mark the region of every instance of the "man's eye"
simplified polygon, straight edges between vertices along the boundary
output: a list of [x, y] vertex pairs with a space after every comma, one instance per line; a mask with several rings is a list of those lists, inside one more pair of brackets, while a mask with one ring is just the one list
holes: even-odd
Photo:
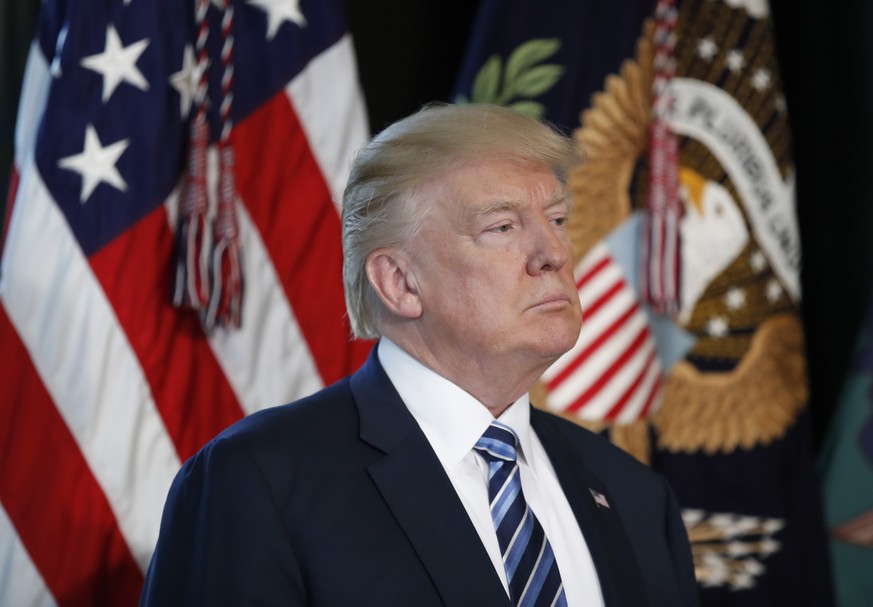
[[511, 224], [502, 224], [500, 225], [490, 229], [490, 231], [499, 233], [503, 233], [507, 232], [511, 230]]
[[556, 226], [562, 226], [566, 224], [568, 218], [565, 216], [559, 216], [561, 217], [556, 217], [552, 220]]

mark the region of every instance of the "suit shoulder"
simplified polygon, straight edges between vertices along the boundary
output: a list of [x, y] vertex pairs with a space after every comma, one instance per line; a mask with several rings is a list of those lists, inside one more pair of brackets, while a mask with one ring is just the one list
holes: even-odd
[[320, 439], [330, 432], [339, 433], [345, 431], [357, 432], [357, 412], [347, 377], [338, 382], [311, 395], [287, 404], [267, 408], [251, 414], [228, 427], [205, 445], [200, 452], [231, 451], [243, 450], [265, 456], [276, 455], [276, 451], [284, 453], [312, 450], [324, 442]]
[[658, 503], [666, 505], [672, 503], [671, 489], [668, 481], [661, 473], [651, 468], [608, 440], [606, 436], [595, 433], [573, 422], [546, 412], [538, 412], [536, 416], [538, 425], [537, 432], [542, 428], [546, 437], [540, 436], [541, 441], [551, 440], [555, 446], [560, 448], [552, 452], [559, 457], [568, 457], [571, 465], [576, 465], [608, 485], [612, 496], [617, 497], [621, 496], [621, 502], [628, 503], [643, 501], [649, 504]]
[[619, 466], [635, 473], [646, 475], [658, 475], [652, 469], [613, 443], [606, 437], [567, 419], [546, 411], [537, 410], [535, 415], [542, 426], [550, 428], [572, 444], [574, 448], [582, 452], [582, 456], [588, 461], [593, 461], [614, 466]]

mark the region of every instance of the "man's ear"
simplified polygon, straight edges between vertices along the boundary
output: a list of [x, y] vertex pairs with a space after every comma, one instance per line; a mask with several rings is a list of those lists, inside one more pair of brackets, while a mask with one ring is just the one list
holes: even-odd
[[422, 311], [421, 301], [415, 278], [408, 258], [404, 252], [396, 248], [382, 248], [371, 252], [366, 259], [365, 266], [366, 272], [371, 284], [388, 311], [398, 317], [408, 319], [418, 318]]

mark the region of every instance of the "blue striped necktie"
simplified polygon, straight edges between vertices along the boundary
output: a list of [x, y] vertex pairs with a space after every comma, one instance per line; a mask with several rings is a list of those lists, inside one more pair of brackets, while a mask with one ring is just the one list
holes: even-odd
[[518, 438], [513, 429], [494, 420], [475, 446], [476, 451], [489, 463], [489, 484], [488, 488], [491, 514], [503, 560], [512, 601], [516, 607], [566, 607], [566, 600], [558, 568], [550, 545], [540, 524], [526, 502], [522, 490], [517, 457]]

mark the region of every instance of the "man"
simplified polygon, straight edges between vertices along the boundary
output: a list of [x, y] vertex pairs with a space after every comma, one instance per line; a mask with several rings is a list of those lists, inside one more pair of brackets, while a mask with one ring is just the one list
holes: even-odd
[[680, 607], [698, 604], [687, 538], [672, 494], [665, 481], [599, 436], [530, 406], [527, 393], [544, 370], [576, 342], [582, 322], [566, 226], [570, 203], [564, 176], [579, 161], [569, 140], [544, 125], [503, 107], [471, 105], [429, 107], [383, 131], [358, 154], [343, 199], [344, 280], [350, 321], [357, 336], [381, 338], [367, 363], [358, 373], [300, 402], [254, 414], [223, 433], [185, 464], [170, 491], [157, 547], [146, 581], [141, 605], [295, 605], [430, 606], [587, 605]]

